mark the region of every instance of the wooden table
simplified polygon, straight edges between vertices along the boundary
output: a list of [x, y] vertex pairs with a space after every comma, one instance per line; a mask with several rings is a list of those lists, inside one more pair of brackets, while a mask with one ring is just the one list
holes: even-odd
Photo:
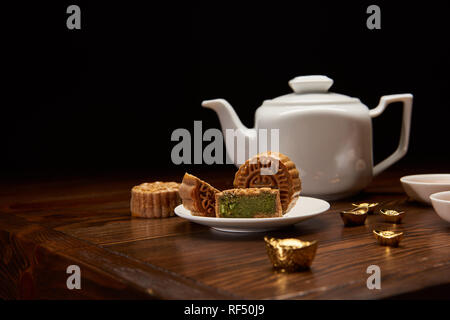
[[[159, 220], [131, 218], [129, 211], [130, 187], [143, 181], [160, 180], [180, 180], [182, 173], [144, 175], [85, 178], [47, 179], [3, 183], [0, 188], [0, 298], [115, 299], [155, 298], [154, 299], [368, 299], [403, 297], [431, 297], [450, 298], [450, 225], [438, 217], [432, 208], [408, 200], [398, 180], [400, 176], [416, 172], [398, 167], [378, 176], [365, 191], [355, 198], [331, 203], [331, 208], [328, 212], [287, 229], [259, 234], [236, 234], [219, 232], [184, 220], [177, 217]], [[318, 240], [319, 247], [311, 270], [292, 274], [274, 272], [266, 255], [263, 239], [265, 235], [281, 237], [298, 237], [305, 240]], [[383, 222], [379, 215], [370, 215], [364, 226], [345, 228], [339, 215], [340, 210], [349, 207], [352, 201], [368, 201], [381, 202], [381, 207], [407, 211], [403, 223], [397, 226]], [[371, 231], [378, 226], [405, 231], [405, 236], [399, 248], [379, 247]], [[218, 171], [194, 171], [220, 189], [230, 187], [234, 168], [227, 167]], [[81, 289], [69, 290], [66, 285], [67, 276], [66, 270], [69, 265], [79, 265], [81, 272]], [[381, 289], [369, 290], [366, 285], [368, 265], [378, 265], [381, 269]]]

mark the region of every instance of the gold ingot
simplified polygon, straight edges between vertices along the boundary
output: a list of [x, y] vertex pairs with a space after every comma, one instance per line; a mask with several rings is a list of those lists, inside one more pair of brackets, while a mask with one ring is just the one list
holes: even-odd
[[380, 210], [380, 212], [383, 216], [384, 218], [387, 222], [396, 223], [401, 223], [401, 221], [404, 215], [404, 212], [400, 212], [393, 210]]
[[304, 241], [294, 238], [276, 239], [278, 238], [270, 238], [266, 236], [264, 239], [268, 256], [274, 268], [284, 272], [292, 272], [300, 270], [308, 269], [311, 265], [316, 253], [317, 247], [317, 241]]
[[368, 207], [361, 207], [346, 211], [342, 211], [340, 214], [345, 226], [352, 226], [363, 225], [367, 217], [368, 209], [369, 211]]
[[367, 208], [368, 210], [368, 214], [370, 214], [374, 213], [374, 208], [380, 203], [363, 203], [355, 204], [357, 203], [353, 203], [351, 204], [357, 208], [355, 209], [363, 208]]
[[380, 245], [397, 247], [402, 239], [403, 237], [403, 232], [387, 231], [377, 230], [373, 230], [375, 237]]

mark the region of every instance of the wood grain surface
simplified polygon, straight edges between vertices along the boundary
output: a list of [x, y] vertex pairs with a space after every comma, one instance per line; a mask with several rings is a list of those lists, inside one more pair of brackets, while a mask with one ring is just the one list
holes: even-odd
[[[28, 181], [9, 181], [0, 185], [0, 298], [9, 299], [264, 299], [368, 299], [414, 297], [450, 298], [450, 224], [440, 219], [432, 208], [412, 201], [404, 194], [398, 179], [403, 175], [416, 173], [421, 171], [397, 166], [374, 179], [371, 185], [355, 198], [332, 202], [330, 210], [319, 216], [288, 228], [270, 232], [250, 234], [238, 234], [221, 232], [189, 222], [177, 217], [156, 220], [132, 218], [129, 211], [130, 188], [140, 182], [156, 180], [181, 181], [182, 172], [79, 178], [51, 179], [35, 179]], [[263, 239], [265, 235], [280, 237], [296, 237], [306, 240], [318, 240], [319, 245], [316, 257], [310, 270], [297, 273], [281, 273], [273, 270], [266, 255]], [[338, 212], [356, 201], [381, 202], [380, 207], [405, 211], [406, 215], [402, 224], [396, 225], [384, 222], [380, 215], [370, 215], [364, 226], [344, 227]], [[399, 248], [381, 247], [376, 242], [371, 230], [378, 227], [404, 231], [405, 235]], [[230, 188], [235, 168], [227, 167], [218, 171], [194, 172], [220, 189]], [[81, 290], [69, 290], [66, 286], [66, 268], [73, 263], [81, 267]], [[369, 290], [366, 285], [367, 267], [374, 264], [381, 268], [381, 290]]]

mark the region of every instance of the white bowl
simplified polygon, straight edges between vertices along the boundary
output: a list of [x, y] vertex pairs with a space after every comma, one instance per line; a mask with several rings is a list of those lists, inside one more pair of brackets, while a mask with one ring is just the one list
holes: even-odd
[[430, 197], [433, 207], [437, 213], [440, 217], [448, 222], [450, 222], [450, 191], [444, 191], [446, 192], [441, 192], [432, 194]]
[[424, 174], [420, 175], [411, 175], [402, 177], [400, 180], [404, 189], [408, 196], [416, 200], [424, 203], [431, 204], [430, 195], [436, 193], [446, 191], [450, 191], [450, 174]]

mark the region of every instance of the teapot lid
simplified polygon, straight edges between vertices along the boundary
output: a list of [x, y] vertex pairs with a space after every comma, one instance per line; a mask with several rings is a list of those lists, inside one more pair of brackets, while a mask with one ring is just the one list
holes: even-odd
[[332, 104], [351, 103], [360, 102], [360, 99], [336, 93], [328, 92], [328, 89], [333, 85], [333, 80], [328, 77], [320, 75], [314, 75], [310, 76], [299, 76], [289, 81], [289, 85], [293, 89], [294, 93], [287, 94], [273, 99], [264, 101], [263, 105], [301, 105], [324, 104]]

